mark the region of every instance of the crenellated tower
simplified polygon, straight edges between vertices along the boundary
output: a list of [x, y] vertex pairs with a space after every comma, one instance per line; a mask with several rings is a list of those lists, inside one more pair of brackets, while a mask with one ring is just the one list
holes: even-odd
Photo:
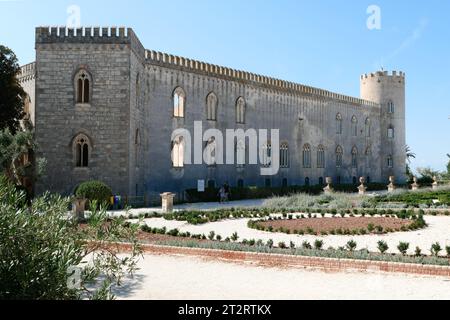
[[380, 112], [380, 139], [381, 145], [380, 162], [382, 178], [388, 181], [388, 177], [394, 175], [398, 183], [406, 183], [406, 159], [405, 150], [406, 146], [405, 109], [405, 73], [394, 71], [390, 73], [386, 71], [378, 71], [378, 72], [367, 74], [361, 76], [361, 98], [367, 100], [380, 104], [381, 107]]

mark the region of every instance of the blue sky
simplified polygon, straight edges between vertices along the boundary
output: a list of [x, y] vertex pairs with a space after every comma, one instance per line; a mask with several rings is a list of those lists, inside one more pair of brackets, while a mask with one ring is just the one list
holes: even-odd
[[[81, 0], [0, 0], [0, 43], [8, 46], [16, 52], [22, 64], [34, 61], [34, 27], [41, 25], [65, 25], [68, 17], [67, 8], [71, 5], [78, 5], [81, 10], [81, 24], [85, 26], [127, 26], [133, 28], [147, 48], [171, 53], [318, 87], [354, 96], [359, 96], [359, 74], [377, 70], [382, 66], [387, 70], [401, 70], [407, 73], [407, 142], [418, 157], [413, 163], [413, 168], [428, 166], [444, 171], [450, 146], [450, 2], [439, 0], [417, 1], [398, 0], [344, 1], [320, 0], [311, 1], [277, 0], [170, 0], [130, 0], [126, 1], [106, 0], [85, 1]], [[378, 5], [381, 10], [381, 30], [369, 30], [365, 24], [370, 15], [366, 12], [369, 5]]]

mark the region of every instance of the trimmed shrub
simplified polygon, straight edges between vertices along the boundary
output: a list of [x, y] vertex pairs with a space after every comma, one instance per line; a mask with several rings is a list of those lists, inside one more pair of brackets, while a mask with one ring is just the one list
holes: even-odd
[[100, 205], [105, 203], [109, 204], [112, 196], [112, 192], [111, 188], [104, 183], [100, 181], [89, 181], [81, 184], [76, 188], [75, 193], [75, 197], [82, 197], [88, 199], [89, 203], [96, 202]]
[[380, 252], [380, 253], [384, 254], [389, 248], [386, 242], [384, 241], [379, 241], [377, 247]]
[[324, 243], [322, 240], [315, 240], [314, 244], [314, 248], [317, 250], [322, 250]]
[[432, 255], [437, 256], [439, 256], [439, 254], [442, 250], [442, 249], [441, 245], [437, 242], [433, 244], [432, 245], [430, 250], [432, 254]]
[[400, 242], [398, 246], [397, 247], [397, 248], [402, 255], [406, 255], [409, 248], [410, 244], [406, 242]]
[[357, 247], [357, 243], [353, 240], [351, 240], [347, 242], [346, 247], [349, 251], [353, 252]]

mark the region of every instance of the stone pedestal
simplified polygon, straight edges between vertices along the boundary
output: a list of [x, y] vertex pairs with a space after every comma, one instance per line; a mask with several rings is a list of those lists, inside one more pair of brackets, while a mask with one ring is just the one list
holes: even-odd
[[390, 176], [389, 178], [390, 184], [388, 186], [388, 192], [394, 192], [396, 189], [395, 182], [395, 178], [394, 176]]
[[75, 198], [72, 203], [72, 210], [73, 216], [77, 218], [79, 220], [84, 220], [85, 218], [85, 209], [87, 201], [87, 199], [83, 198]]
[[168, 192], [169, 193], [164, 193], [160, 195], [162, 199], [162, 212], [165, 213], [169, 213], [173, 212], [174, 206], [174, 200], [175, 194]]
[[420, 185], [417, 183], [418, 181], [417, 177], [414, 177], [413, 180], [414, 181], [412, 185], [411, 184], [412, 191], [416, 191], [419, 190]]
[[334, 192], [333, 188], [332, 187], [332, 183], [333, 181], [331, 177], [327, 177], [326, 180], [326, 182], [327, 186], [323, 189], [325, 193], [326, 194], [330, 194]]
[[433, 190], [437, 189], [439, 185], [438, 182], [438, 180], [436, 176], [434, 176], [433, 179], [434, 183], [433, 181], [432, 188]]
[[359, 181], [360, 181], [361, 185], [358, 187], [359, 193], [359, 195], [365, 195], [367, 190], [367, 187], [365, 185], [365, 178], [363, 177], [361, 177]]

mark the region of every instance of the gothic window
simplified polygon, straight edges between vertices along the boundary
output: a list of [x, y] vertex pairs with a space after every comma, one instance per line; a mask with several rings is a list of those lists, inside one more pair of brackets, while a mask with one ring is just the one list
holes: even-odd
[[173, 96], [173, 104], [174, 102], [173, 108], [174, 108], [173, 112], [173, 116], [177, 118], [184, 118], [185, 114], [186, 95], [183, 89], [179, 87], [175, 89]]
[[266, 167], [270, 167], [271, 166], [272, 156], [272, 147], [270, 142], [269, 142], [262, 146], [262, 165]]
[[388, 133], [387, 134], [389, 139], [394, 139], [395, 135], [395, 132], [393, 127], [391, 125], [388, 129]]
[[366, 167], [369, 168], [371, 167], [371, 157], [372, 153], [371, 148], [369, 145], [366, 149], [365, 153], [366, 163]]
[[185, 145], [183, 137], [179, 136], [177, 137], [176, 137], [172, 143], [172, 149], [171, 154], [173, 166], [175, 168], [183, 168], [184, 166], [184, 151]]
[[139, 155], [140, 141], [140, 133], [139, 129], [136, 129], [135, 136], [135, 156], [136, 166], [138, 166]]
[[311, 168], [311, 147], [309, 144], [305, 144], [303, 148], [303, 167], [306, 168]]
[[86, 135], [80, 134], [75, 138], [74, 142], [75, 156], [75, 163], [76, 167], [81, 168], [87, 168], [89, 165], [90, 142]]
[[336, 150], [336, 167], [341, 168], [343, 164], [343, 150], [341, 146], [338, 146]]
[[387, 159], [387, 164], [388, 168], [392, 168], [394, 167], [393, 158], [390, 154]]
[[336, 133], [338, 134], [342, 134], [342, 117], [340, 113], [338, 113], [336, 117]]
[[239, 140], [236, 144], [236, 167], [241, 168], [245, 166], [246, 160], [246, 150], [245, 141], [241, 140]]
[[136, 108], [139, 108], [140, 106], [140, 76], [138, 72], [136, 79], [135, 96], [136, 94]]
[[85, 104], [90, 103], [90, 95], [92, 87], [92, 81], [91, 77], [87, 71], [82, 69], [77, 73], [75, 77], [76, 95], [76, 102], [80, 104]]
[[389, 101], [388, 104], [388, 113], [391, 114], [395, 113], [395, 106], [393, 102], [394, 101]]
[[352, 134], [353, 136], [357, 136], [357, 129], [358, 131], [357, 127], [358, 123], [356, 116], [353, 116], [351, 120], [351, 128]]
[[371, 122], [370, 118], [367, 118], [365, 122], [365, 135], [367, 138], [371, 136]]
[[213, 121], [217, 121], [217, 114], [218, 104], [218, 100], [217, 96], [213, 93], [210, 93], [207, 97], [207, 120]]
[[205, 161], [208, 166], [215, 166], [216, 164], [216, 142], [214, 137], [210, 139], [209, 140], [206, 144], [206, 146], [204, 151], [205, 157]]
[[289, 148], [288, 143], [282, 143], [280, 147], [280, 167], [283, 168], [289, 168], [290, 164], [289, 153]]
[[352, 152], [352, 166], [353, 168], [357, 168], [358, 164], [358, 149], [355, 147], [353, 147]]
[[241, 124], [245, 124], [245, 123], [246, 103], [243, 97], [239, 97], [236, 103], [236, 123]]
[[317, 168], [325, 168], [325, 148], [321, 145], [319, 145], [317, 152]]

